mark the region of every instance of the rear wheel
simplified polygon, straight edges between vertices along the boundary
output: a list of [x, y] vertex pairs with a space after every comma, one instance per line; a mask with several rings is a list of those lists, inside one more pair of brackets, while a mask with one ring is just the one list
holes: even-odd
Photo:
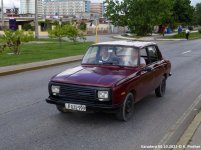
[[166, 89], [166, 79], [164, 76], [161, 83], [155, 90], [155, 93], [157, 97], [163, 97], [165, 93]]
[[67, 109], [63, 106], [59, 105], [56, 105], [58, 111], [60, 111], [62, 113], [67, 113], [71, 112], [71, 111]]
[[119, 120], [123, 121], [127, 121], [133, 116], [134, 106], [134, 98], [132, 93], [128, 93], [128, 94], [125, 99], [122, 106], [118, 112], [117, 112], [116, 116]]

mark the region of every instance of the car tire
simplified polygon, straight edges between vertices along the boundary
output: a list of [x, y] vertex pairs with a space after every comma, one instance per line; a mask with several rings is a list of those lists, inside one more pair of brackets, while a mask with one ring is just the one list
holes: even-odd
[[68, 110], [64, 107], [60, 105], [56, 105], [57, 110], [61, 112], [62, 113], [68, 113], [72, 111]]
[[164, 76], [161, 83], [155, 90], [155, 93], [157, 97], [163, 97], [165, 93], [166, 89], [166, 79]]
[[117, 119], [123, 121], [127, 121], [131, 119], [134, 113], [134, 97], [132, 93], [128, 93], [124, 101], [122, 106], [121, 107], [118, 111], [116, 115]]

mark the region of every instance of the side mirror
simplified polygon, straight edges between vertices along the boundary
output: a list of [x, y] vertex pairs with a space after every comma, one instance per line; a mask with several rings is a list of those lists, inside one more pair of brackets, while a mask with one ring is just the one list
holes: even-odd
[[141, 71], [144, 71], [148, 72], [152, 71], [152, 68], [151, 67], [147, 67], [147, 66], [143, 68], [142, 67]]

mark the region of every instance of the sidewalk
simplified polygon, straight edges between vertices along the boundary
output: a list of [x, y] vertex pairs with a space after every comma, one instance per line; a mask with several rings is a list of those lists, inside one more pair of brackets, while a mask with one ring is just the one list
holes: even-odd
[[82, 59], [83, 55], [79, 55], [77, 56], [73, 56], [67, 57], [56, 59], [44, 61], [38, 62], [29, 63], [25, 64], [15, 65], [10, 66], [0, 67], [0, 76], [6, 75], [13, 74], [21, 72], [30, 70], [34, 70], [48, 67], [64, 64], [72, 62], [79, 61]]
[[[195, 133], [194, 134], [194, 135], [191, 140], [189, 144], [189, 145], [194, 146], [192, 145], [199, 146], [200, 146], [199, 150], [200, 148], [201, 150], [201, 128], [201, 124], [200, 124]], [[188, 148], [185, 150], [189, 150], [193, 148]], [[200, 116], [201, 118], [201, 115]]]
[[[193, 150], [191, 149], [200, 150], [201, 148], [201, 110], [195, 117], [191, 123], [185, 131], [184, 133], [179, 140], [176, 145], [181, 147], [183, 148], [176, 148], [172, 150], [182, 150], [180, 149], [187, 150]], [[185, 145], [185, 149], [184, 147]]]

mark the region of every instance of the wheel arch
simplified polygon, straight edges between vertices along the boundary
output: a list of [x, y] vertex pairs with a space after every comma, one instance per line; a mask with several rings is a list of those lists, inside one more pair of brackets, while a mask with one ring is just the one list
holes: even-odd
[[137, 96], [136, 91], [135, 89], [130, 89], [132, 90], [128, 91], [127, 95], [129, 93], [133, 94], [134, 102], [136, 102], [136, 94]]
[[168, 78], [168, 74], [166, 73], [163, 74], [163, 75], [165, 78], [166, 80]]

